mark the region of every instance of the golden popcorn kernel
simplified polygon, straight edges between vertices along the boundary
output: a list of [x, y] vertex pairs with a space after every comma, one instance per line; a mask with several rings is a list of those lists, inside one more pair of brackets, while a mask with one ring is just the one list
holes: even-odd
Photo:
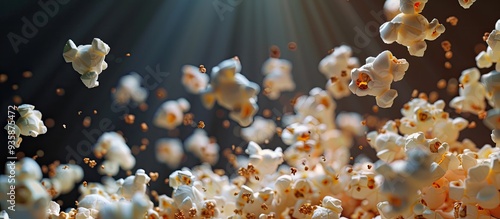
[[224, 129], [225, 127], [226, 129], [230, 127], [230, 121], [228, 120], [224, 120], [222, 124]]
[[31, 78], [33, 75], [31, 71], [24, 71], [22, 74], [23, 77], [26, 78]]
[[190, 208], [188, 213], [190, 217], [195, 217], [197, 212], [196, 208], [192, 207], [194, 208]]
[[441, 44], [442, 49], [446, 52], [451, 50], [451, 44], [450, 42], [446, 40], [447, 41], [442, 41]]
[[53, 119], [49, 118], [47, 118], [44, 122], [45, 126], [48, 128], [53, 128], [55, 125], [55, 121]]
[[363, 150], [363, 146], [361, 145], [359, 146], [358, 147], [359, 150]]
[[22, 103], [22, 99], [19, 95], [15, 95], [14, 97], [13, 95], [13, 101], [16, 105], [20, 105]]
[[139, 147], [140, 151], [144, 151], [148, 148], [147, 147], [146, 145], [142, 145]]
[[128, 124], [133, 124], [135, 121], [135, 115], [131, 114], [125, 114], [124, 117], [125, 123]]
[[476, 128], [476, 123], [477, 122], [473, 121], [468, 125], [468, 128], [472, 128], [470, 129], [475, 128]]
[[446, 21], [447, 22], [451, 24], [452, 26], [456, 26], [458, 22], [458, 18], [454, 16], [451, 16], [447, 18]]
[[490, 33], [489, 32], [485, 32], [482, 39], [484, 39], [482, 40], [486, 42], [489, 37]]
[[162, 88], [158, 88], [155, 92], [155, 94], [157, 98], [157, 99], [162, 100], [166, 98], [167, 97], [167, 93], [166, 89]]
[[145, 145], [149, 145], [150, 141], [149, 143], [149, 139], [145, 138], [142, 138], [141, 140], [141, 144]]
[[88, 185], [87, 181], [83, 181], [83, 186], [85, 187], [89, 186]]
[[0, 83], [3, 83], [7, 81], [8, 79], [8, 75], [6, 74], [0, 74]]
[[91, 123], [91, 117], [87, 116], [86, 116], [83, 121], [82, 123], [83, 123], [82, 125], [86, 128], [90, 127]]
[[159, 173], [157, 172], [150, 172], [149, 175], [151, 179], [153, 182], [157, 181], [157, 180], [159, 177]]
[[84, 158], [83, 160], [85, 164], [88, 164], [90, 160], [89, 158]]
[[427, 94], [422, 92], [423, 93], [421, 93], [417, 96], [421, 99], [428, 100], [428, 98]]
[[147, 132], [148, 130], [148, 125], [144, 122], [140, 124], [141, 131], [143, 132]]
[[205, 127], [205, 123], [203, 121], [199, 121], [197, 127], [201, 129], [203, 129]]
[[377, 105], [373, 105], [372, 107], [372, 111], [375, 113], [378, 113], [379, 111], [379, 107]]
[[294, 42], [289, 42], [288, 45], [288, 49], [291, 51], [295, 51], [297, 48], [297, 44]]
[[299, 212], [302, 214], [308, 215], [312, 215], [312, 214], [317, 207], [316, 205], [311, 205], [311, 203], [306, 203], [302, 205], [301, 205], [299, 209]]
[[13, 84], [11, 87], [13, 91], [14, 89], [14, 91], [19, 89], [19, 86], [17, 84]]
[[415, 96], [416, 98], [418, 94], [418, 90], [416, 89], [415, 88], [412, 92], [411, 97], [415, 98]]
[[126, 57], [130, 57], [132, 55], [130, 53], [126, 53], [125, 55]]
[[439, 96], [438, 92], [434, 91], [432, 91], [429, 95], [429, 100], [427, 100], [431, 103], [434, 103], [437, 99], [438, 101]]
[[98, 163], [94, 160], [90, 160], [89, 162], [89, 166], [90, 168], [94, 168], [97, 164]]
[[447, 61], [446, 63], [445, 61], [444, 67], [447, 69], [451, 69], [452, 67], [451, 63]]
[[204, 65], [200, 65], [199, 67], [199, 71], [202, 73], [206, 73], [206, 69]]
[[447, 59], [451, 59], [453, 56], [453, 52], [451, 51], [447, 51], [445, 54], [445, 58]]
[[56, 90], [56, 94], [59, 96], [63, 96], [65, 94], [65, 90], [62, 88], [57, 88]]
[[270, 47], [270, 57], [273, 58], [279, 58], [280, 56], [280, 50], [278, 46], [274, 45]]
[[364, 73], [360, 73], [357, 80], [356, 81], [356, 85], [359, 89], [364, 90], [368, 89], [368, 83], [372, 80], [369, 75]]
[[444, 89], [447, 85], [447, 83], [445, 79], [440, 79], [437, 84], [437, 88], [440, 89]]
[[101, 165], [101, 169], [105, 169], [105, 166], [103, 165]]

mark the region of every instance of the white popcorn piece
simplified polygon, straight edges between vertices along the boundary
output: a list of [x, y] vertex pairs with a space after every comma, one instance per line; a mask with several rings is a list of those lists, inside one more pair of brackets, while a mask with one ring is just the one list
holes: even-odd
[[125, 105], [131, 102], [135, 104], [145, 103], [149, 93], [147, 89], [140, 87], [143, 79], [139, 74], [133, 72], [128, 75], [123, 76], [120, 80], [115, 92], [113, 93], [114, 101], [119, 104]]
[[112, 202], [102, 195], [103, 191], [98, 189], [99, 188], [92, 188], [91, 190], [90, 188], [90, 193], [86, 195], [80, 200], [79, 201], [78, 207], [80, 207], [88, 209], [93, 209], [98, 211], [102, 208], [106, 206], [111, 204]]
[[428, 0], [400, 0], [400, 6], [399, 8], [402, 13], [407, 14], [418, 14], [422, 12]]
[[178, 167], [180, 164], [183, 158], [184, 154], [182, 147], [182, 143], [179, 139], [169, 138], [162, 138], [157, 140], [155, 145], [156, 157], [157, 161], [163, 163], [167, 164], [167, 165], [170, 169], [174, 169]]
[[469, 122], [463, 118], [459, 117], [453, 119], [449, 118], [442, 118], [437, 121], [435, 123], [431, 133], [431, 136], [438, 139], [443, 142], [456, 142], [458, 138], [460, 131], [464, 130], [468, 126]]
[[323, 150], [321, 146], [321, 135], [326, 128], [324, 124], [319, 123], [314, 117], [308, 115], [302, 123], [295, 123], [290, 125], [285, 128], [282, 132], [281, 138], [284, 143], [289, 146], [284, 153], [284, 157], [288, 164], [292, 166], [299, 167], [302, 159], [306, 159], [312, 156], [312, 159], [307, 159], [311, 162], [318, 162], [317, 158], [322, 154]]
[[320, 61], [319, 66], [319, 71], [324, 74], [327, 79], [329, 79], [326, 86], [331, 95], [336, 99], [340, 99], [351, 94], [347, 88], [350, 80], [349, 74], [352, 69], [359, 66], [359, 60], [352, 56], [352, 49], [346, 45], [342, 45], [334, 48], [332, 53], [327, 56]]
[[171, 100], [167, 101], [160, 106], [156, 112], [154, 118], [153, 122], [157, 127], [164, 128], [168, 130], [172, 130], [183, 123], [184, 113], [190, 110], [190, 104], [187, 100], [183, 98], [179, 98], [178, 100]]
[[77, 47], [71, 39], [67, 41], [64, 48], [63, 53], [64, 60], [68, 63], [72, 63], [72, 67], [82, 76], [80, 78], [85, 85], [89, 88], [97, 87], [99, 85], [98, 78], [99, 74], [108, 67], [107, 63], [104, 61], [105, 57], [110, 51], [110, 47], [108, 45], [98, 38], [94, 38], [91, 45], [81, 45]]
[[[65, 194], [71, 192], [75, 186], [75, 182], [76, 183], [80, 182], [83, 178], [84, 175], [83, 170], [80, 166], [71, 164], [62, 164], [57, 167], [55, 172], [55, 176], [51, 178], [52, 183], [57, 183], [59, 188], [57, 191], [60, 194]], [[58, 182], [53, 182], [56, 181]]]
[[471, 7], [472, 5], [476, 0], [458, 0], [459, 4], [465, 9], [467, 9]]
[[184, 65], [182, 68], [183, 75], [182, 78], [182, 83], [188, 92], [194, 94], [198, 94], [202, 92], [207, 86], [209, 82], [209, 77], [207, 74], [200, 72], [200, 68], [195, 66], [189, 65]]
[[321, 205], [315, 209], [311, 218], [314, 219], [339, 219], [342, 212], [343, 211], [342, 204], [341, 200], [334, 198], [330, 196], [325, 196], [322, 200]]
[[489, 35], [486, 41], [488, 45], [487, 50], [485, 51], [480, 52], [476, 57], [476, 63], [479, 68], [487, 68], [491, 67], [495, 62], [496, 64], [495, 70], [500, 73], [500, 18], [496, 23], [495, 28]]
[[463, 112], [468, 112], [472, 113], [476, 115], [481, 111], [485, 110], [486, 105], [484, 100], [486, 96], [486, 91], [483, 85], [479, 82], [480, 76], [480, 71], [476, 68], [471, 68], [463, 71], [460, 78], [460, 82], [463, 86], [459, 91], [459, 96], [453, 98], [450, 102], [450, 107], [461, 110]]
[[120, 167], [124, 170], [130, 170], [134, 167], [136, 162], [135, 157], [131, 154], [131, 150], [125, 142], [124, 138], [119, 134], [115, 132], [106, 132], [101, 135], [97, 141], [95, 145], [93, 150], [97, 157], [104, 157], [105, 161], [103, 162], [104, 168], [99, 168], [99, 173], [113, 176], [118, 173]]
[[500, 108], [500, 72], [498, 71], [492, 71], [488, 73], [481, 76], [481, 81], [485, 87], [485, 88], [487, 92], [487, 96], [486, 96], [490, 105], [495, 108]]
[[351, 73], [351, 81], [349, 85], [349, 89], [358, 96], [363, 96], [370, 95], [376, 97], [376, 101], [378, 106], [383, 108], [387, 108], [392, 106], [394, 100], [398, 95], [396, 90], [390, 88], [392, 81], [398, 81], [403, 79], [405, 73], [409, 66], [408, 62], [404, 59], [398, 59], [392, 55], [391, 51], [385, 50], [376, 57], [370, 57], [366, 59], [366, 64], [358, 68], [354, 68]]
[[2, 210], [0, 213], [0, 218], [5, 219], [10, 219], [9, 215], [8, 214], [5, 210]]
[[291, 123], [296, 122], [301, 122], [305, 120], [308, 116], [312, 116], [321, 123], [326, 125], [328, 129], [335, 129], [335, 117], [336, 102], [330, 97], [326, 91], [316, 87], [310, 90], [309, 95], [304, 95], [297, 98], [295, 103], [294, 108], [296, 115], [292, 116]]
[[253, 124], [248, 127], [242, 128], [241, 130], [241, 134], [242, 138], [246, 141], [253, 141], [259, 144], [266, 142], [266, 140], [270, 141], [274, 135], [276, 131], [276, 125], [274, 121], [274, 120], [264, 118], [259, 116], [255, 116]]
[[188, 137], [185, 141], [185, 145], [186, 150], [192, 153], [199, 159], [203, 162], [208, 163], [212, 165], [215, 165], [219, 159], [219, 145], [212, 139], [208, 138], [206, 131], [200, 129], [196, 129], [191, 136]]
[[[22, 140], [17, 133], [18, 131], [20, 135], [36, 137], [40, 134], [44, 134], [47, 132], [47, 128], [44, 124], [42, 120], [42, 115], [40, 111], [36, 110], [34, 106], [29, 104], [25, 104], [18, 106], [17, 110], [21, 116], [17, 119], [16, 123], [17, 129], [15, 126], [16, 138], [16, 142], [20, 143]], [[4, 128], [7, 130], [12, 130], [7, 127], [8, 125]]]
[[277, 147], [274, 151], [269, 149], [262, 149], [257, 143], [250, 141], [245, 151], [249, 156], [249, 161], [255, 168], [258, 172], [257, 174], [260, 178], [264, 178], [266, 175], [270, 175], [276, 171], [281, 163], [283, 163], [283, 155], [281, 147]]
[[240, 72], [241, 68], [241, 64], [238, 58], [234, 57], [220, 63], [212, 69], [210, 84], [204, 92], [203, 90], [202, 99], [203, 103], [206, 108], [212, 108], [215, 102], [227, 109], [230, 110], [229, 117], [240, 125], [243, 126], [249, 126], [253, 121], [253, 116], [258, 112], [257, 95], [260, 91], [260, 87], [255, 83], [251, 82], [244, 76]]
[[169, 177], [169, 186], [175, 189], [182, 185], [192, 186], [194, 182], [195, 178], [195, 177], [190, 171], [186, 170], [176, 170], [178, 171], [174, 171]]
[[430, 157], [430, 159], [437, 163], [441, 161], [445, 154], [449, 152], [449, 145], [445, 142], [440, 142], [438, 138], [426, 139], [424, 132], [418, 132], [410, 135], [406, 137], [405, 148], [406, 151], [412, 150], [418, 148], [426, 152]]
[[268, 58], [264, 63], [262, 67], [262, 72], [265, 77], [263, 83], [264, 89], [264, 93], [269, 99], [274, 100], [278, 99], [282, 92], [289, 91], [293, 91], [295, 88], [295, 84], [293, 80], [291, 72], [292, 68], [292, 65], [290, 61], [284, 59], [272, 58]]
[[115, 202], [110, 205], [104, 206], [99, 212], [98, 218], [115, 219], [134, 219], [143, 218], [147, 216], [148, 210], [152, 208], [152, 204], [150, 200], [143, 194], [138, 193], [134, 195], [131, 201], [127, 201]]
[[189, 212], [190, 209], [194, 208], [198, 212], [199, 212], [202, 206], [203, 199], [203, 195], [196, 187], [184, 185], [180, 185], [179, 187], [174, 190], [172, 197], [174, 201], [174, 202], [178, 209], [185, 212]]
[[384, 3], [383, 10], [384, 8], [384, 14], [387, 20], [391, 20], [400, 13], [400, 0], [386, 0]]
[[117, 180], [117, 184], [119, 185], [118, 195], [119, 194], [125, 198], [125, 199], [130, 200], [136, 193], [145, 194], [147, 186], [147, 185], [151, 179], [145, 172], [143, 169], [138, 169], [135, 174], [135, 175], [128, 176], [127, 178]]
[[360, 136], [364, 135], [367, 129], [366, 126], [362, 125], [363, 118], [362, 118], [360, 114], [353, 112], [340, 112], [336, 117], [336, 122], [339, 128], [350, 133], [351, 134], [356, 136]]
[[[445, 30], [444, 25], [440, 24], [437, 19], [433, 19], [430, 23], [423, 15], [415, 13], [416, 14], [409, 14], [401, 13], [389, 21], [380, 26], [380, 35], [385, 44], [391, 44], [395, 42], [407, 47], [410, 55], [419, 57], [423, 56], [427, 47], [425, 40], [434, 40], [440, 36]], [[413, 2], [413, 0], [408, 0], [409, 2]], [[414, 8], [412, 4], [411, 11]], [[403, 3], [400, 7], [403, 8]], [[420, 3], [421, 6], [424, 3]]]

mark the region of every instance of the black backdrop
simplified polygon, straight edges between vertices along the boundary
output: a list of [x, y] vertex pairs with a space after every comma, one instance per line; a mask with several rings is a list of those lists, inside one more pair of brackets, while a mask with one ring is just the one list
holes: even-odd
[[[411, 65], [404, 80], [392, 85], [400, 93], [392, 109], [382, 109], [375, 115], [385, 118], [400, 118], [399, 108], [409, 100], [414, 89], [425, 92], [435, 90], [438, 79], [457, 78], [462, 70], [476, 65], [474, 47], [478, 44], [485, 44], [482, 40], [483, 33], [492, 30], [497, 19], [500, 1], [479, 0], [468, 10], [461, 8], [456, 0], [435, 0], [428, 3], [423, 13], [429, 20], [435, 17], [448, 28], [436, 41], [428, 42], [428, 48], [423, 58], [411, 57], [404, 47], [396, 44], [384, 45], [376, 31], [382, 21], [382, 0], [333, 0], [313, 1], [223, 0], [131, 1], [116, 0], [104, 1], [81, 1], [73, 0], [57, 1], [0, 0], [0, 74], [8, 74], [8, 80], [0, 84], [1, 112], [7, 119], [7, 106], [14, 103], [13, 96], [21, 97], [23, 103], [30, 103], [43, 113], [43, 118], [54, 118], [55, 126], [37, 138], [25, 137], [20, 150], [27, 156], [33, 156], [40, 148], [46, 155], [37, 159], [40, 164], [47, 164], [59, 159], [63, 164], [74, 158], [68, 155], [69, 151], [77, 151], [77, 145], [84, 141], [95, 142], [85, 136], [84, 132], [98, 129], [100, 121], [110, 121], [114, 128], [123, 132], [130, 146], [140, 144], [142, 138], [148, 138], [151, 143], [147, 150], [138, 154], [136, 167], [160, 173], [160, 179], [149, 187], [161, 193], [171, 193], [163, 181], [172, 171], [155, 160], [154, 141], [162, 137], [178, 137], [184, 140], [195, 128], [180, 126], [178, 132], [170, 132], [154, 127], [151, 122], [154, 112], [163, 101], [183, 97], [189, 100], [196, 121], [203, 120], [210, 136], [215, 136], [222, 148], [246, 144], [236, 134], [240, 128], [232, 121], [230, 128], [223, 128], [222, 122], [227, 119], [227, 111], [221, 116], [216, 115], [220, 107], [210, 110], [204, 109], [198, 97], [187, 93], [180, 83], [180, 67], [185, 64], [204, 65], [209, 69], [223, 60], [236, 55], [240, 57], [243, 67], [242, 73], [252, 81], [262, 83], [261, 64], [269, 57], [269, 49], [273, 44], [281, 48], [281, 57], [293, 61], [293, 76], [297, 86], [296, 92], [285, 93], [279, 101], [272, 101], [259, 94], [260, 115], [263, 109], [276, 109], [280, 112], [290, 111], [290, 100], [299, 93], [307, 93], [312, 87], [324, 87], [325, 79], [316, 68], [329, 49], [344, 43], [353, 46], [357, 57], [361, 60], [388, 48], [399, 58], [406, 58]], [[77, 73], [62, 59], [62, 50], [66, 40], [71, 39], [78, 45], [90, 43], [94, 37], [100, 38], [112, 48], [106, 60], [110, 66], [99, 77], [100, 87], [87, 89], [81, 82]], [[149, 68], [167, 72], [168, 76], [159, 78], [157, 88], [167, 89], [167, 99], [160, 100], [155, 97], [153, 89], [147, 102], [149, 107], [145, 113], [133, 106], [117, 109], [111, 107], [111, 91], [120, 77], [133, 71], [147, 76]], [[374, 114], [371, 110], [375, 98], [351, 96], [338, 101], [337, 111], [351, 111]], [[491, 142], [489, 132], [475, 116], [469, 116], [470, 120], [479, 122], [477, 128], [463, 131], [461, 137], [473, 138], [479, 146]], [[452, 69], [444, 68], [445, 56], [440, 44], [445, 39], [452, 43]], [[99, 181], [100, 177], [95, 169], [84, 166], [86, 182]], [[136, 115], [135, 124], [129, 125], [123, 121], [124, 109]], [[72, 204], [79, 194], [74, 192], [57, 198]], [[183, 165], [192, 166], [200, 162], [189, 153]], [[457, 16], [458, 26], [451, 26], [444, 21], [450, 16]], [[24, 30], [26, 21], [32, 24], [35, 17], [36, 32]], [[266, 147], [285, 146], [277, 136]], [[91, 116], [91, 126], [86, 128], [81, 124], [85, 116]], [[43, 9], [46, 2], [53, 2], [57, 7], [52, 6], [49, 15]], [[149, 131], [144, 133], [140, 129], [140, 122], [149, 123]], [[216, 167], [227, 168], [226, 160], [221, 158]], [[32, 71], [33, 76], [27, 79], [22, 77], [23, 71]], [[287, 48], [289, 41], [297, 44], [295, 52]], [[84, 157], [87, 148], [82, 146], [77, 155]], [[57, 88], [65, 89], [62, 97], [55, 93]], [[0, 163], [4, 163], [6, 150], [2, 149]], [[366, 147], [362, 152], [374, 157], [371, 150]], [[450, 97], [441, 89], [442, 98], [448, 101]], [[2, 142], [7, 142], [5, 132], [1, 132]], [[353, 154], [359, 153], [358, 147], [353, 147]], [[14, 47], [9, 37], [17, 40]], [[117, 177], [127, 176], [123, 171]], [[11, 89], [14, 84], [18, 86], [17, 90]], [[455, 117], [453, 110], [447, 109]]]

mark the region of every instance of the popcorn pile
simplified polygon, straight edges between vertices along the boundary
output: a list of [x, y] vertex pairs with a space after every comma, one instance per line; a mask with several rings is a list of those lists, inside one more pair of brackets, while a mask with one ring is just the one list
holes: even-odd
[[[325, 219], [352, 218], [366, 219], [421, 218], [433, 219], [456, 218], [500, 218], [500, 100], [499, 47], [495, 44], [499, 39], [500, 19], [487, 41], [489, 47], [476, 58], [478, 68], [488, 67], [497, 62], [495, 71], [481, 75], [480, 69], [470, 68], [461, 72], [459, 94], [447, 104], [459, 113], [470, 113], [483, 120], [485, 125], [492, 130], [491, 137], [496, 146], [484, 145], [479, 149], [470, 139], [460, 139], [460, 132], [474, 124], [459, 116], [452, 119], [446, 102], [421, 95], [410, 100], [400, 109], [401, 117], [389, 120], [379, 127], [368, 125], [366, 119], [354, 112], [336, 112], [338, 99], [348, 97], [350, 91], [358, 96], [375, 96], [378, 107], [390, 108], [399, 92], [391, 88], [391, 82], [402, 80], [410, 64], [404, 59], [398, 59], [388, 50], [367, 59], [365, 64], [360, 66], [350, 47], [344, 45], [337, 47], [319, 63], [319, 70], [329, 79], [326, 90], [315, 87], [308, 93], [293, 100], [293, 113], [280, 117], [282, 128], [268, 116], [254, 116], [258, 113], [257, 96], [261, 88], [241, 74], [241, 63], [237, 57], [223, 61], [213, 68], [209, 79], [204, 66], [197, 67], [188, 65], [182, 67], [182, 83], [189, 93], [199, 94], [206, 107], [211, 108], [216, 102], [230, 111], [229, 117], [242, 126], [241, 137], [248, 142], [245, 149], [220, 145], [202, 129], [196, 129], [184, 142], [176, 138], [155, 139], [156, 160], [174, 170], [164, 182], [174, 190], [170, 196], [149, 190], [150, 184], [159, 183], [159, 174], [135, 167], [136, 160], [123, 135], [117, 132], [104, 132], [93, 146], [94, 156], [102, 162], [97, 171], [104, 176], [101, 182], [83, 182], [78, 188], [81, 196], [72, 208], [62, 211], [59, 203], [54, 201], [59, 195], [68, 193], [85, 178], [82, 167], [74, 164], [62, 164], [55, 162], [48, 167], [41, 167], [34, 159], [25, 158], [14, 164], [7, 162], [4, 175], [0, 175], [0, 204], [5, 211], [0, 212], [1, 218], [83, 219], [238, 218], [257, 219], [286, 218]], [[400, 13], [379, 28], [384, 42], [397, 42], [408, 47], [410, 55], [423, 56], [427, 46], [424, 40], [435, 40], [445, 29], [436, 19], [429, 23], [421, 14], [427, 0], [400, 0], [398, 6]], [[66, 61], [71, 61], [88, 87], [98, 86], [97, 75], [106, 68], [104, 57], [110, 48], [97, 38], [93, 44], [76, 48], [71, 40], [66, 44], [64, 56]], [[266, 76], [263, 83], [264, 93], [269, 99], [276, 99], [285, 91], [292, 91], [295, 87], [291, 74], [291, 62], [276, 58], [271, 58], [264, 63], [262, 70]], [[35, 137], [48, 131], [41, 119], [41, 113], [31, 105], [25, 104], [18, 107], [19, 117], [12, 131], [7, 127], [18, 148], [21, 141], [20, 135]], [[185, 98], [163, 102], [152, 120], [156, 127], [174, 130], [186, 120], [190, 104]], [[140, 87], [140, 77], [130, 74], [122, 78], [113, 96], [119, 104], [144, 103], [149, 93]], [[377, 162], [364, 157], [351, 158], [350, 149], [356, 143], [364, 142], [376, 152]], [[225, 170], [212, 168], [220, 159], [220, 148], [225, 148], [223, 155], [236, 173], [227, 175]], [[181, 167], [185, 151], [194, 155], [202, 164], [191, 168]], [[7, 211], [8, 196], [15, 184], [16, 211]], [[268, 144], [276, 133], [287, 147], [274, 147]], [[121, 169], [128, 172], [126, 178], [114, 179]], [[93, 168], [98, 162], [85, 157], [84, 162]], [[397, 2], [387, 0], [386, 9], [393, 8]], [[475, 1], [459, 1], [465, 9]], [[12, 172], [16, 173], [15, 183], [8, 177]], [[492, 108], [487, 110], [486, 100]]]

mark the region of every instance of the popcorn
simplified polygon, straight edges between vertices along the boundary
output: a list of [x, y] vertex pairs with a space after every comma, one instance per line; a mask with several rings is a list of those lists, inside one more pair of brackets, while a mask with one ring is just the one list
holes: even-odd
[[486, 105], [484, 99], [486, 95], [486, 91], [483, 85], [477, 81], [480, 79], [480, 71], [476, 68], [470, 68], [462, 71], [462, 75], [460, 78], [460, 82], [463, 86], [462, 89], [459, 89], [459, 96], [454, 98], [450, 102], [450, 107], [460, 110], [462, 112], [468, 112], [472, 113], [476, 115], [480, 112], [485, 110]]
[[334, 117], [334, 112], [336, 108], [336, 103], [327, 93], [327, 92], [319, 88], [314, 88], [310, 90], [309, 95], [304, 95], [297, 98], [295, 103], [294, 108], [296, 115], [284, 118], [286, 124], [290, 124], [294, 122], [301, 122], [305, 120], [308, 116], [312, 116], [321, 123], [326, 125], [327, 129], [331, 129], [335, 128]]
[[115, 132], [106, 132], [101, 135], [97, 141], [94, 147], [94, 153], [98, 157], [104, 156], [105, 160], [103, 164], [105, 168], [99, 168], [99, 173], [113, 176], [118, 173], [120, 167], [125, 170], [129, 170], [134, 167], [136, 162], [134, 157], [131, 153], [130, 149], [125, 142], [124, 138], [119, 134]]
[[392, 106], [394, 100], [397, 96], [397, 91], [390, 88], [392, 81], [398, 81], [402, 79], [409, 66], [408, 62], [404, 59], [398, 59], [393, 56], [391, 52], [386, 50], [378, 55], [377, 57], [370, 57], [366, 59], [366, 64], [358, 68], [354, 68], [351, 73], [351, 81], [349, 85], [349, 89], [358, 96], [363, 96], [370, 95], [376, 97], [377, 105], [383, 108], [387, 108]]
[[413, 56], [422, 57], [427, 47], [425, 40], [434, 40], [440, 36], [445, 30], [444, 25], [440, 24], [438, 20], [434, 19], [429, 23], [427, 19], [422, 15], [418, 14], [424, 6], [427, 1], [417, 0], [402, 0], [400, 8], [403, 13], [399, 14], [390, 21], [386, 22], [380, 26], [380, 35], [385, 44], [390, 44], [396, 42], [408, 48], [409, 53]]
[[342, 205], [341, 207], [342, 203], [339, 199], [334, 198], [330, 196], [325, 196], [322, 201], [320, 206], [315, 209], [311, 218], [314, 219], [339, 219], [341, 214], [343, 210]]
[[253, 141], [258, 144], [261, 144], [272, 139], [276, 131], [276, 125], [274, 121], [269, 119], [266, 119], [262, 117], [258, 116], [254, 117], [254, 121], [251, 126], [247, 127], [241, 129], [241, 134], [242, 138], [246, 141]]
[[393, 160], [397, 160], [401, 159], [405, 157], [404, 151], [405, 141], [404, 137], [400, 136], [397, 132], [397, 128], [395, 122], [389, 120], [384, 126], [381, 132], [373, 131], [367, 134], [367, 139], [370, 146], [374, 148], [377, 153], [377, 157], [383, 161], [389, 163], [393, 161]]
[[261, 178], [263, 178], [267, 175], [270, 175], [276, 171], [278, 167], [283, 161], [283, 155], [282, 150], [279, 146], [273, 151], [269, 149], [262, 149], [257, 143], [250, 141], [245, 151], [249, 156], [250, 160], [249, 161], [254, 167], [257, 172], [255, 174]]
[[133, 72], [130, 74], [122, 77], [120, 80], [115, 92], [113, 94], [116, 103], [124, 105], [129, 104], [131, 101], [136, 104], [140, 104], [145, 102], [148, 96], [148, 90], [142, 87], [141, 88], [142, 78], [139, 74]]
[[336, 122], [339, 128], [346, 131], [351, 134], [356, 136], [360, 136], [364, 135], [367, 129], [362, 123], [362, 117], [358, 113], [352, 112], [342, 112], [338, 114], [336, 118]]
[[391, 20], [399, 14], [400, 12], [399, 7], [400, 9], [400, 0], [386, 0], [383, 7], [385, 16], [389, 20]]
[[486, 41], [488, 45], [487, 51], [483, 51], [478, 54], [475, 59], [476, 59], [476, 63], [479, 68], [487, 68], [491, 67], [496, 62], [496, 66], [495, 70], [500, 73], [500, 18], [496, 23], [495, 28], [489, 35]]
[[257, 95], [261, 88], [256, 84], [249, 81], [246, 77], [239, 73], [241, 69], [241, 64], [238, 58], [236, 57], [224, 61], [212, 69], [211, 78], [211, 83], [203, 93], [202, 96], [202, 100], [206, 108], [212, 108], [215, 102], [217, 102], [223, 107], [231, 111], [228, 116], [242, 126], [249, 126], [253, 121], [253, 117], [258, 110], [257, 99]]
[[57, 193], [60, 194], [66, 194], [72, 191], [76, 183], [80, 182], [83, 178], [84, 175], [83, 170], [80, 166], [71, 164], [62, 164], [58, 166], [57, 167], [55, 171], [55, 176], [51, 178], [52, 184], [57, 184], [58, 189], [56, 189]]
[[40, 111], [36, 110], [34, 106], [29, 104], [24, 104], [17, 107], [17, 111], [19, 112], [20, 116], [17, 120], [15, 125], [11, 125], [7, 124], [5, 127], [5, 130], [14, 131], [14, 137], [15, 135], [14, 144], [18, 149], [23, 139], [19, 135], [36, 137], [40, 134], [44, 134], [47, 132], [47, 128], [44, 124], [42, 120], [42, 115]]
[[471, 7], [472, 5], [476, 0], [458, 0], [459, 4], [465, 9], [467, 9]]
[[192, 185], [194, 182], [195, 177], [194, 176], [190, 171], [186, 170], [178, 170], [174, 172], [169, 176], [169, 186], [175, 189], [181, 186], [181, 185], [185, 185], [192, 186]]
[[212, 165], [215, 165], [219, 159], [219, 146], [216, 142], [212, 142], [212, 140], [208, 137], [206, 132], [201, 129], [196, 129], [192, 135], [188, 137], [185, 141], [185, 146], [186, 150], [192, 153], [199, 159], [203, 162], [208, 163]]
[[352, 50], [349, 46], [341, 45], [341, 46], [334, 48], [332, 53], [321, 60], [319, 67], [319, 71], [324, 74], [327, 79], [329, 79], [326, 86], [331, 95], [336, 99], [338, 99], [351, 95], [347, 87], [349, 83], [349, 73], [354, 67], [359, 67], [359, 63], [358, 58], [352, 57]]
[[449, 118], [442, 118], [440, 119], [435, 123], [431, 133], [432, 137], [438, 138], [440, 141], [445, 142], [456, 142], [458, 138], [459, 134], [459, 132], [465, 129], [469, 123], [468, 121], [463, 118], [459, 117], [453, 119]]
[[174, 169], [178, 167], [181, 162], [184, 155], [184, 153], [182, 147], [182, 143], [179, 139], [165, 138], [161, 138], [156, 141], [155, 152], [156, 150], [156, 160], [162, 163], [165, 163], [170, 169]]
[[104, 206], [99, 212], [98, 218], [115, 219], [133, 219], [144, 218], [144, 216], [148, 216], [147, 211], [152, 208], [152, 204], [149, 200], [145, 195], [139, 193], [134, 195], [131, 201], [114, 202], [110, 205]]
[[265, 77], [263, 83], [265, 94], [269, 99], [274, 100], [278, 99], [281, 93], [285, 91], [293, 91], [295, 88], [295, 84], [293, 80], [291, 72], [292, 64], [288, 60], [275, 58], [268, 58], [264, 63], [262, 67], [262, 72]]
[[168, 130], [172, 130], [183, 123], [184, 113], [190, 110], [190, 104], [187, 100], [183, 98], [179, 98], [178, 100], [170, 100], [163, 103], [158, 109], [155, 114], [153, 122], [157, 127], [164, 128]]
[[207, 86], [209, 81], [209, 77], [207, 74], [200, 72], [199, 68], [195, 66], [189, 65], [184, 65], [182, 68], [183, 75], [182, 78], [182, 83], [188, 92], [194, 94], [198, 94], [202, 92]]
[[191, 208], [192, 209], [196, 209], [196, 212], [200, 212], [202, 204], [203, 198], [203, 194], [195, 187], [190, 186], [186, 185], [181, 185], [175, 189], [173, 193], [172, 197], [177, 208], [182, 211], [185, 212], [189, 212]]
[[74, 70], [81, 74], [80, 78], [85, 85], [89, 88], [93, 88], [98, 86], [99, 82], [97, 81], [99, 74], [108, 67], [107, 63], [104, 61], [105, 57], [109, 53], [110, 49], [108, 45], [98, 38], [94, 38], [91, 45], [81, 45], [77, 47], [71, 39], [67, 41], [64, 48], [63, 53], [64, 60], [68, 63], [72, 63]]
[[118, 193], [126, 199], [129, 200], [134, 196], [134, 194], [140, 193], [141, 194], [145, 194], [146, 190], [148, 184], [151, 179], [145, 172], [143, 169], [138, 169], [135, 174], [136, 175], [129, 176], [125, 179], [121, 179], [117, 180], [117, 184], [119, 187]]
[[487, 94], [486, 96], [490, 105], [495, 108], [500, 108], [500, 72], [498, 71], [492, 71], [487, 74], [482, 75], [481, 77], [481, 81], [484, 86], [486, 90]]
[[[323, 149], [320, 144], [320, 138], [321, 134], [325, 129], [324, 124], [320, 124], [313, 116], [309, 116], [305, 118], [304, 123], [295, 123], [288, 126], [283, 130], [281, 137], [283, 142], [289, 146], [284, 153], [284, 157], [288, 164], [292, 166], [299, 167], [301, 160], [310, 156], [314, 158], [319, 156], [323, 151]], [[318, 162], [313, 159], [309, 160], [312, 162]]]

